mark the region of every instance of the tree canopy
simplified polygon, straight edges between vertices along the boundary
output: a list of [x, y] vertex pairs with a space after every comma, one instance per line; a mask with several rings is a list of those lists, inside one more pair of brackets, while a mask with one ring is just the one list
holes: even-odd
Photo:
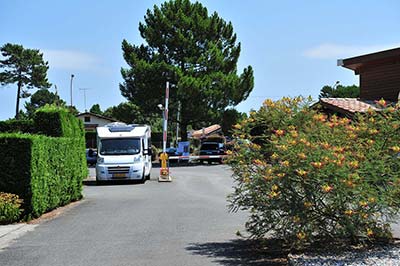
[[325, 85], [321, 90], [320, 95], [319, 93], [319, 98], [358, 98], [360, 95], [360, 89], [359, 87], [355, 85], [347, 86], [337, 85], [339, 86], [331, 86]]
[[[124, 81], [120, 86], [121, 94], [134, 104], [140, 107], [144, 113], [161, 115], [157, 105], [163, 102], [165, 95], [165, 85], [168, 80], [171, 84], [169, 114], [177, 114], [180, 101], [180, 114], [181, 136], [185, 139], [187, 126], [200, 127], [217, 119], [221, 119], [225, 109], [236, 105], [247, 98], [253, 87], [253, 71], [251, 66], [246, 67], [241, 75], [237, 74], [237, 64], [241, 49], [241, 45], [237, 41], [237, 37], [233, 30], [232, 23], [224, 21], [216, 12], [209, 14], [207, 10], [201, 3], [188, 0], [172, 0], [161, 4], [161, 8], [155, 5], [152, 10], [148, 9], [143, 22], [139, 24], [139, 31], [146, 44], [133, 45], [124, 40], [122, 44], [123, 56], [129, 67], [120, 69]], [[170, 115], [171, 120], [176, 120], [176, 115]]]
[[41, 89], [32, 94], [30, 101], [25, 103], [25, 107], [27, 112], [28, 117], [32, 117], [35, 111], [41, 107], [45, 106], [47, 104], [54, 104], [60, 106], [65, 106], [66, 104], [58, 95], [46, 89]]
[[38, 51], [40, 50], [32, 49], [25, 49], [22, 45], [7, 43], [0, 48], [1, 53], [4, 59], [0, 60], [0, 69], [2, 70], [0, 73], [0, 84], [3, 85], [17, 83], [16, 117], [18, 120], [19, 114], [19, 104], [20, 98], [25, 98], [30, 96], [27, 90], [34, 88], [48, 88], [52, 85], [48, 82], [47, 77], [48, 63], [43, 60], [43, 54]]
[[99, 104], [95, 104], [90, 108], [89, 112], [96, 114], [102, 115], [103, 113], [101, 110], [101, 109]]

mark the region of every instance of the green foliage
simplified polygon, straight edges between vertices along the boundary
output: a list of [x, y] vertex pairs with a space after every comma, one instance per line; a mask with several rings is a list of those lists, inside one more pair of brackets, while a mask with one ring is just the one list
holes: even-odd
[[34, 128], [34, 124], [33, 120], [23, 120], [9, 119], [11, 120], [4, 121], [0, 121], [0, 132], [3, 133], [11, 133], [15, 132], [26, 133], [33, 133], [35, 132]]
[[320, 98], [358, 98], [360, 95], [360, 89], [358, 86], [354, 85], [350, 86], [345, 86], [339, 85], [335, 87], [328, 86], [324, 86], [321, 90], [319, 97]]
[[138, 106], [129, 102], [123, 102], [116, 106], [114, 106], [110, 107], [103, 112], [104, 116], [109, 117], [124, 123], [130, 124], [134, 123], [138, 124], [147, 123], [146, 118], [148, 117], [144, 115]]
[[122, 43], [123, 56], [130, 68], [122, 69], [121, 73], [124, 80], [120, 87], [123, 96], [136, 105], [146, 114], [159, 114], [160, 112], [157, 106], [165, 94], [165, 85], [168, 80], [171, 84], [169, 109], [171, 114], [176, 114], [180, 103], [181, 117], [179, 122], [182, 130], [181, 135], [185, 139], [188, 124], [198, 129], [204, 123], [208, 124], [221, 118], [226, 107], [234, 106], [246, 99], [253, 88], [253, 71], [251, 66], [246, 67], [241, 75], [237, 74], [237, 63], [241, 49], [231, 23], [223, 20], [217, 13], [209, 14], [207, 10], [201, 3], [188, 0], [172, 0], [162, 4], [161, 7], [154, 6], [153, 10], [147, 10], [143, 23], [139, 23], [139, 30], [147, 45], [131, 45], [125, 39]]
[[40, 89], [31, 96], [30, 101], [25, 103], [25, 109], [26, 107], [28, 117], [32, 117], [36, 110], [37, 110], [41, 107], [43, 107], [48, 104], [49, 105], [65, 106], [65, 101], [61, 100], [59, 96], [57, 94], [53, 93], [46, 89]]
[[11, 223], [16, 222], [19, 220], [22, 209], [20, 209], [20, 207], [23, 201], [16, 195], [8, 193], [0, 192], [0, 224], [7, 224]]
[[235, 109], [228, 109], [224, 111], [222, 118], [222, 125], [221, 123], [222, 131], [223, 131], [225, 135], [231, 135], [232, 131], [232, 126], [240, 122], [247, 117], [246, 113], [241, 113], [239, 112]]
[[52, 106], [46, 106], [36, 112], [34, 124], [40, 127], [37, 131], [46, 135], [8, 134], [0, 134], [0, 171], [2, 175], [0, 182], [0, 190], [18, 195], [24, 200], [24, 213], [26, 218], [39, 216], [45, 212], [78, 199], [82, 198], [82, 181], [87, 175], [83, 126], [81, 121], [64, 109]]
[[101, 110], [101, 109], [99, 104], [95, 104], [90, 108], [89, 112], [96, 114], [102, 115], [103, 113]]
[[234, 173], [235, 191], [230, 197], [232, 208], [249, 210], [251, 215], [246, 227], [253, 237], [264, 237], [269, 233], [290, 243], [299, 246], [316, 241], [372, 241], [391, 238], [390, 227], [399, 211], [400, 203], [400, 164], [399, 155], [400, 106], [390, 107], [379, 113], [373, 111], [357, 116], [353, 122], [346, 118], [329, 117], [309, 108], [302, 98], [291, 99], [285, 98], [276, 102], [267, 99], [259, 112], [253, 112], [248, 119], [235, 126], [235, 135], [238, 140], [230, 160]]
[[0, 69], [4, 70], [0, 74], [0, 84], [3, 85], [16, 83], [18, 88], [17, 91], [16, 116], [18, 120], [19, 114], [19, 99], [29, 97], [30, 95], [26, 89], [39, 88], [48, 88], [52, 85], [48, 82], [47, 77], [48, 63], [43, 61], [43, 54], [38, 51], [40, 50], [32, 49], [26, 49], [21, 45], [7, 43], [0, 48], [1, 53], [4, 59], [0, 61]]

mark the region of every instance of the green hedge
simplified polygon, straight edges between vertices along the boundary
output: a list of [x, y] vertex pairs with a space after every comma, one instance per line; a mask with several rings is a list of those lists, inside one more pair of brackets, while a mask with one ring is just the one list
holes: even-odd
[[45, 212], [78, 199], [82, 198], [82, 181], [87, 175], [87, 170], [85, 152], [85, 142], [82, 122], [65, 110], [58, 108], [46, 107], [36, 112], [34, 123], [41, 135], [22, 134], [18, 133], [10, 134], [0, 134], [0, 171], [1, 175], [0, 182], [0, 191], [16, 194], [24, 200], [24, 213], [27, 218], [39, 216]]
[[33, 120], [19, 120], [11, 119], [13, 120], [1, 121], [0, 122], [0, 132], [5, 133], [21, 132], [22, 133], [33, 133], [35, 132], [34, 128], [34, 124]]

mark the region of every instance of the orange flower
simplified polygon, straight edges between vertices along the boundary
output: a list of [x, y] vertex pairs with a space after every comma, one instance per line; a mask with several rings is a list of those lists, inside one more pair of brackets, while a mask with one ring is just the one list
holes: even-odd
[[311, 162], [310, 164], [315, 168], [320, 169], [324, 166], [323, 165], [321, 162]]
[[279, 188], [275, 183], [273, 186], [272, 184], [271, 190], [273, 191], [277, 191]]
[[254, 164], [259, 165], [265, 165], [267, 164], [259, 159], [255, 159], [253, 162]]
[[386, 107], [387, 103], [386, 102], [382, 97], [379, 101], [376, 101], [374, 102], [382, 107]]
[[349, 188], [353, 188], [354, 187], [354, 183], [350, 180], [348, 180], [347, 179], [346, 184]]
[[275, 134], [278, 136], [283, 136], [285, 132], [284, 131], [284, 130], [279, 129], [275, 131]]
[[280, 178], [282, 178], [287, 175], [284, 173], [279, 173], [276, 175]]
[[322, 188], [322, 190], [327, 193], [331, 192], [333, 189], [333, 187], [329, 185], [325, 184], [327, 185], [323, 185]]
[[369, 204], [365, 201], [360, 201], [359, 204], [361, 207], [367, 207], [368, 205]]
[[236, 129], [240, 129], [243, 127], [239, 124], [235, 124], [234, 127]]
[[227, 150], [226, 153], [228, 155], [232, 155], [234, 153], [230, 150]]
[[307, 158], [308, 157], [304, 154], [306, 153], [299, 153], [297, 154], [298, 158], [299, 158], [303, 160]]
[[373, 231], [369, 228], [367, 228], [367, 235], [368, 237], [372, 237], [374, 235]]
[[347, 164], [350, 166], [350, 167], [355, 169], [359, 167], [359, 162], [357, 161], [352, 161]]
[[298, 132], [293, 130], [293, 131], [290, 132], [290, 133], [293, 138], [297, 138], [298, 136]]
[[324, 143], [321, 143], [321, 147], [325, 149], [329, 149], [330, 148], [330, 144], [326, 142], [322, 142]]

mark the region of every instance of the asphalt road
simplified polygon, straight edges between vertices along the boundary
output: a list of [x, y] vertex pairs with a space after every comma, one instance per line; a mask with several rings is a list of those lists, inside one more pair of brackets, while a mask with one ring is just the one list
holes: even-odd
[[31, 266], [50, 266], [72, 265], [76, 266], [127, 265], [153, 266], [160, 265], [178, 266], [201, 265], [243, 265], [240, 258], [232, 256], [237, 230], [243, 230], [247, 215], [243, 213], [228, 213], [226, 196], [232, 189], [229, 167], [223, 165], [176, 167], [171, 169], [173, 183], [157, 183], [158, 168], [152, 170], [152, 179], [144, 184], [85, 186], [84, 190], [85, 198], [81, 203], [55, 218], [42, 223], [7, 247], [0, 252], [0, 265]]

